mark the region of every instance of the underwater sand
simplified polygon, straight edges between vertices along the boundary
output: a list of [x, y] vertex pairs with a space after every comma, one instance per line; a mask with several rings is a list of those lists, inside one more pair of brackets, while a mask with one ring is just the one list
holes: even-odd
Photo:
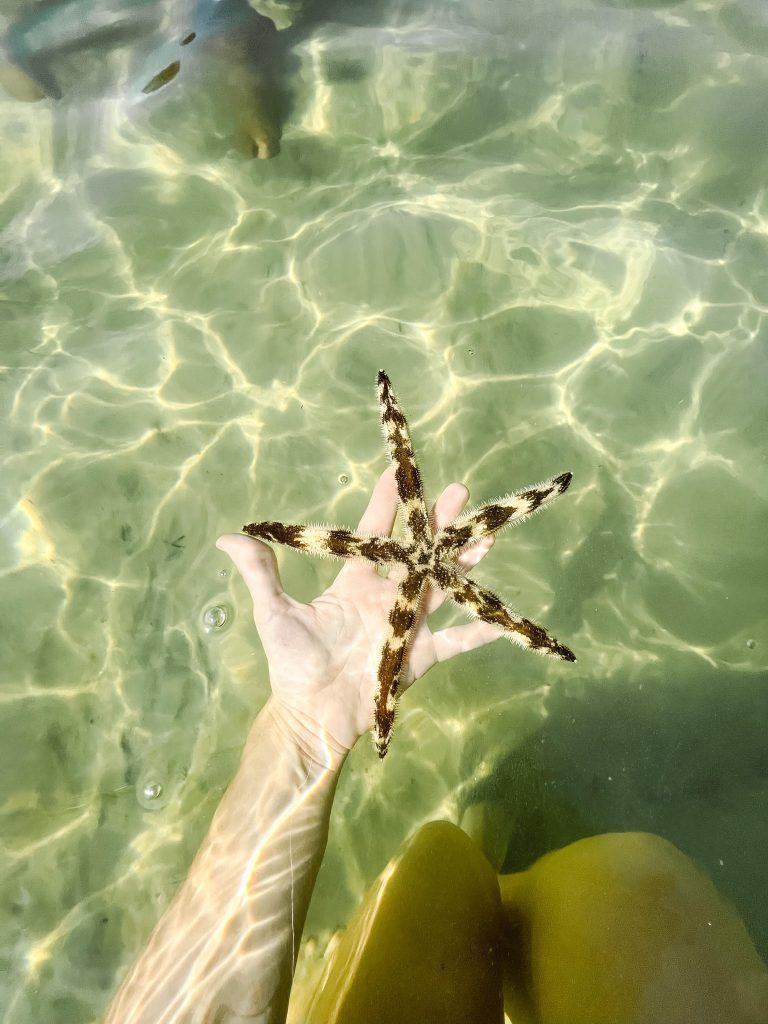
[[[761, 954], [768, 957], [768, 623], [768, 421], [768, 22], [761, 0], [663, 3], [464, 0], [446, 6], [450, 37], [423, 31], [441, 23], [424, 3], [400, 6], [400, 39], [322, 28], [295, 51], [294, 102], [278, 159], [248, 162], [217, 135], [216, 111], [179, 100], [173, 116], [157, 122], [110, 99], [28, 106], [0, 96], [0, 402], [4, 411], [0, 458], [0, 1007], [5, 1024], [82, 1024], [99, 1019], [117, 983], [180, 882], [235, 766], [249, 725], [269, 687], [244, 588], [213, 541], [258, 517], [355, 523], [385, 462], [372, 382], [384, 366], [408, 416], [429, 495], [460, 478], [480, 502], [570, 468], [575, 482], [553, 509], [503, 536], [476, 576], [574, 648], [577, 665], [553, 664], [500, 642], [435, 670], [404, 698], [391, 752], [382, 765], [367, 741], [351, 754], [338, 792], [329, 844], [305, 933], [320, 949], [402, 841], [422, 822], [440, 817], [474, 822], [497, 866], [524, 867], [545, 850], [602, 830], [640, 829], [662, 834], [700, 862], [742, 915]], [[334, 564], [279, 552], [285, 587], [306, 598], [333, 579]]]

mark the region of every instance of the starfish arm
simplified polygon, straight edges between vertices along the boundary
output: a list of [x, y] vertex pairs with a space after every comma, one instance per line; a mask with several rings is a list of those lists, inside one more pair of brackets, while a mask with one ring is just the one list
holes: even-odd
[[388, 377], [382, 369], [376, 377], [382, 424], [391, 461], [395, 466], [398, 494], [404, 510], [406, 527], [412, 539], [417, 542], [432, 539], [432, 533], [423, 493], [422, 483], [406, 421], [399, 407]]
[[576, 659], [572, 651], [553, 637], [542, 627], [521, 616], [507, 606], [494, 594], [452, 568], [442, 564], [436, 570], [435, 579], [448, 598], [482, 621], [501, 627], [509, 638], [524, 647], [544, 655], [556, 657], [573, 663]]
[[434, 541], [442, 554], [455, 554], [483, 537], [494, 533], [507, 526], [523, 521], [539, 509], [553, 501], [567, 490], [572, 478], [572, 473], [566, 472], [543, 483], [485, 504], [460, 517], [453, 523], [438, 533]]
[[276, 522], [261, 522], [244, 525], [243, 531], [252, 537], [286, 545], [313, 555], [364, 559], [379, 565], [402, 564], [407, 561], [407, 552], [404, 546], [388, 537], [357, 535], [344, 528], [309, 525], [293, 525]]
[[399, 585], [396, 599], [388, 618], [388, 633], [383, 646], [377, 673], [377, 686], [374, 704], [374, 743], [380, 759], [386, 755], [391, 740], [395, 717], [399, 684], [406, 656], [416, 621], [420, 599], [424, 590], [427, 577], [426, 570], [409, 571]]

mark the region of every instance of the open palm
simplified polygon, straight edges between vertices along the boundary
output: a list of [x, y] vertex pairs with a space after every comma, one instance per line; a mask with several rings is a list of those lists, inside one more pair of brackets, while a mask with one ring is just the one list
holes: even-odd
[[[377, 666], [397, 588], [397, 575], [381, 576], [373, 564], [359, 560], [346, 562], [329, 588], [307, 605], [294, 599], [283, 591], [273, 550], [263, 542], [241, 535], [224, 535], [216, 544], [231, 557], [252, 596], [255, 623], [267, 656], [275, 705], [287, 725], [310, 754], [320, 759], [345, 753], [371, 725]], [[401, 686], [403, 690], [437, 663], [498, 638], [503, 630], [480, 621], [431, 632], [426, 617], [442, 603], [442, 594], [433, 590], [427, 597], [413, 634]], [[393, 471], [389, 468], [379, 479], [357, 530], [358, 534], [387, 535], [393, 530], [397, 507], [397, 493]], [[449, 523], [465, 508], [469, 494], [461, 483], [449, 485], [435, 503], [433, 514], [437, 530]], [[493, 537], [487, 537], [461, 555], [459, 563], [465, 569], [475, 565], [491, 547]]]

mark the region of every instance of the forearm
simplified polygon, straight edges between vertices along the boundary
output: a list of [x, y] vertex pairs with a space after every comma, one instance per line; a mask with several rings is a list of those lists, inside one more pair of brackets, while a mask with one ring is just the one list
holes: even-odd
[[301, 931], [326, 842], [331, 804], [343, 756], [333, 751], [322, 766], [297, 743], [270, 701], [254, 723], [240, 766], [215, 815], [208, 834], [179, 893], [155, 929], [144, 952], [127, 977], [106, 1018], [105, 1024], [275, 1024], [284, 1021]]

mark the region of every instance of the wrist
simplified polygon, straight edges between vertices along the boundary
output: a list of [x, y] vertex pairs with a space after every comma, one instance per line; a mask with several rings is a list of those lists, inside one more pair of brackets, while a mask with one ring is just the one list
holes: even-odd
[[339, 773], [349, 751], [346, 747], [328, 733], [322, 726], [305, 714], [287, 705], [272, 694], [262, 709], [259, 718], [263, 717], [283, 743], [305, 763], [308, 773], [318, 768]]

